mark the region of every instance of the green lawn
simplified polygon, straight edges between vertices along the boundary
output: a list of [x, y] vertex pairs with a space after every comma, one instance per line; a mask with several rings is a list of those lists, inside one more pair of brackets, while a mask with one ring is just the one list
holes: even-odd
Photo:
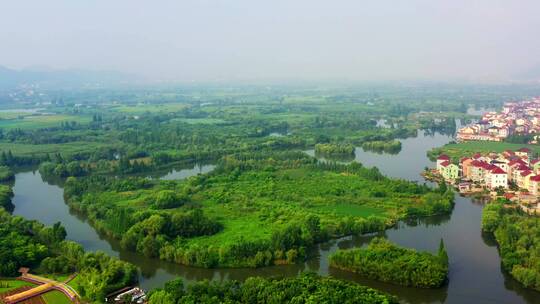
[[56, 290], [54, 290], [46, 293], [42, 295], [42, 297], [47, 304], [70, 304], [73, 302], [61, 292]]
[[1, 293], [17, 288], [25, 286], [33, 286], [35, 285], [28, 282], [23, 281], [14, 279], [0, 279], [0, 293]]
[[79, 290], [79, 285], [80, 277], [79, 275], [77, 276], [68, 283], [67, 285], [75, 289], [75, 290]]

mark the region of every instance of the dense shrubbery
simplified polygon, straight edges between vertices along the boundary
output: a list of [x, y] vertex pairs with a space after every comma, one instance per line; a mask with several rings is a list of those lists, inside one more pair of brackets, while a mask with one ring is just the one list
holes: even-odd
[[441, 245], [437, 256], [424, 252], [418, 252], [412, 249], [403, 248], [393, 244], [387, 240], [382, 238], [374, 238], [365, 249], [361, 249], [339, 250], [330, 256], [330, 265], [334, 267], [358, 273], [371, 279], [387, 282], [391, 282], [399, 285], [426, 288], [434, 288], [442, 286], [446, 281], [448, 274], [448, 258], [441, 239]]
[[268, 279], [257, 277], [248, 278], [244, 283], [233, 281], [228, 281], [221, 283], [211, 283], [207, 281], [198, 282], [184, 289], [183, 281], [179, 279], [166, 283], [165, 288], [156, 290], [151, 293], [149, 304], [201, 303], [304, 303], [387, 303], [398, 303], [396, 298], [364, 286], [327, 277], [321, 277], [314, 274], [302, 274], [296, 278], [282, 278]]
[[157, 209], [167, 209], [179, 207], [185, 203], [187, 199], [186, 197], [182, 197], [178, 195], [174, 191], [170, 190], [160, 190], [155, 196], [154, 207]]
[[83, 249], [79, 244], [68, 241], [64, 241], [59, 243], [55, 251], [62, 254], [52, 257], [47, 257], [41, 263], [39, 270], [46, 273], [67, 273], [78, 272], [76, 288], [79, 293], [84, 299], [101, 302], [108, 293], [130, 285], [135, 283], [137, 279], [137, 270], [134, 266], [130, 264], [111, 257], [101, 252], [97, 252], [85, 253]]
[[140, 252], [149, 257], [156, 257], [160, 256], [160, 249], [171, 242], [175, 243], [176, 241], [181, 242], [181, 238], [192, 238], [197, 236], [210, 235], [214, 234], [222, 229], [222, 225], [204, 216], [200, 209], [196, 209], [188, 212], [169, 214], [154, 214], [145, 219], [138, 222], [132, 226], [127, 231], [122, 237], [122, 246], [128, 249]]
[[354, 154], [354, 146], [350, 144], [344, 144], [330, 143], [322, 144], [324, 143], [319, 143], [315, 145], [315, 152], [324, 155], [349, 155]]
[[443, 193], [429, 193], [424, 196], [424, 204], [419, 207], [413, 206], [407, 208], [406, 213], [408, 217], [422, 217], [429, 216], [437, 214], [445, 214], [451, 212], [454, 206], [453, 195], [453, 190], [449, 189]]
[[3, 208], [8, 211], [12, 211], [14, 206], [11, 202], [11, 200], [13, 196], [13, 192], [11, 188], [9, 186], [5, 185], [0, 185], [0, 209]]
[[45, 227], [37, 222], [27, 221], [19, 217], [13, 217], [6, 211], [0, 207], [0, 276], [13, 276], [17, 275], [17, 270], [22, 266], [34, 267], [38, 266], [42, 259], [48, 256], [49, 252], [47, 245], [42, 241], [42, 237], [47, 239], [45, 230], [42, 234], [42, 231]]
[[393, 140], [389, 141], [373, 141], [365, 142], [361, 145], [364, 150], [378, 152], [383, 152], [393, 154], [398, 154], [401, 149], [401, 142], [397, 140]]
[[527, 144], [534, 139], [537, 134], [510, 134], [505, 140], [505, 142], [519, 144]]
[[11, 180], [14, 178], [14, 174], [12, 170], [9, 167], [5, 166], [0, 166], [0, 182], [3, 182]]
[[486, 232], [493, 233], [499, 246], [499, 250], [502, 260], [502, 266], [517, 280], [528, 288], [540, 290], [540, 222], [538, 217], [525, 214], [519, 210], [511, 208], [505, 208], [500, 202], [494, 202], [485, 206], [482, 215], [482, 229]]
[[45, 162], [41, 163], [39, 167], [39, 171], [42, 175], [47, 176], [67, 177], [72, 176], [80, 176], [88, 174], [89, 169], [81, 164], [80, 162], [76, 161], [72, 161], [66, 164], [62, 163]]

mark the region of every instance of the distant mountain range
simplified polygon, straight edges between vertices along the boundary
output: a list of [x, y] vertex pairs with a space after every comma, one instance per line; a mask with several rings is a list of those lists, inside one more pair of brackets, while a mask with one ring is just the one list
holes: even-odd
[[75, 70], [76, 69], [64, 70], [54, 70], [46, 68], [34, 68], [18, 70], [11, 69], [0, 65], [0, 88], [6, 89], [24, 85], [38, 85], [42, 87], [52, 88], [71, 87], [80, 87], [103, 86], [116, 85], [136, 81], [137, 77], [119, 72], [107, 71]]

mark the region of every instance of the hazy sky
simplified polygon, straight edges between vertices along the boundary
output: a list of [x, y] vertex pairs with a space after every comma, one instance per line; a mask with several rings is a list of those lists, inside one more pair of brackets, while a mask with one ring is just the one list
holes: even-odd
[[154, 79], [182, 80], [307, 79], [348, 79], [352, 80], [417, 79], [476, 79], [505, 77], [538, 65], [540, 61], [540, 1], [408, 0], [341, 1], [297, 0], [214, 0], [139, 1], [129, 0], [0, 0], [0, 65], [16, 68], [32, 66], [46, 66], [56, 68], [83, 68], [117, 70], [144, 75]]

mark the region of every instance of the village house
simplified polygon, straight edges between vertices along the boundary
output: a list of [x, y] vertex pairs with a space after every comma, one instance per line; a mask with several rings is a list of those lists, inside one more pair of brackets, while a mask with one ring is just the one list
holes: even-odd
[[500, 188], [498, 187], [507, 188], [508, 186], [508, 176], [506, 172], [502, 169], [496, 166], [494, 166], [494, 168], [489, 171], [486, 177], [486, 186], [491, 189]]
[[445, 180], [453, 181], [459, 178], [459, 167], [456, 165], [448, 161], [444, 161], [446, 162], [441, 163], [441, 170], [439, 171]]
[[436, 167], [437, 171], [442, 172], [442, 163], [451, 161], [448, 155], [443, 154], [439, 156], [436, 161]]
[[529, 178], [529, 185], [528, 190], [531, 194], [536, 195], [536, 196], [540, 194], [540, 175], [536, 175]]
[[462, 176], [467, 179], [470, 179], [471, 169], [471, 163], [474, 161], [470, 158], [466, 157], [460, 160], [460, 164], [462, 172]]
[[531, 150], [527, 148], [524, 147], [515, 152], [516, 155], [523, 158], [524, 157], [528, 159], [530, 158]]
[[458, 130], [456, 137], [458, 141], [478, 140], [483, 141], [501, 141], [513, 134], [530, 134], [540, 132], [540, 96], [532, 99], [519, 102], [505, 103], [501, 112], [491, 112], [485, 113], [479, 121], [468, 125]]
[[459, 164], [453, 164], [449, 156], [445, 155], [440, 155], [437, 159], [437, 171], [442, 178], [453, 183], [457, 181], [458, 189], [463, 192], [474, 191], [479, 187], [483, 187], [491, 190], [500, 188], [507, 189], [513, 184], [522, 190], [519, 191], [536, 195], [540, 195], [540, 159], [530, 159], [532, 152], [529, 148], [522, 148], [516, 151], [507, 150], [501, 153], [497, 153], [493, 152], [485, 154], [476, 153], [470, 157], [464, 157], [459, 160]]

